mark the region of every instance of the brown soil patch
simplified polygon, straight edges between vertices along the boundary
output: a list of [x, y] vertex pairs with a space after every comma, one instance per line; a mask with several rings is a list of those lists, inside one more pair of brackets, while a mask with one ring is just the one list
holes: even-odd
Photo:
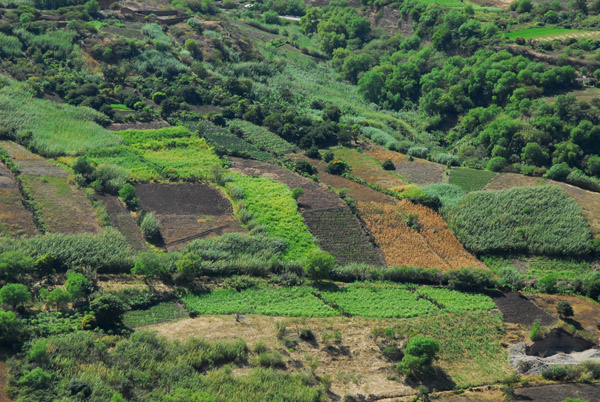
[[16, 143], [8, 141], [0, 141], [0, 147], [4, 148], [12, 159], [19, 167], [21, 175], [41, 176], [64, 177], [68, 177], [69, 173], [48, 160], [27, 150], [27, 149]]
[[406, 185], [408, 183], [389, 171], [383, 169], [379, 161], [367, 154], [359, 152], [355, 149], [341, 148], [334, 149], [335, 157], [348, 163], [351, 167], [351, 171], [352, 175], [369, 183], [374, 184], [387, 189]]
[[516, 389], [517, 400], [525, 400], [535, 402], [560, 402], [568, 398], [577, 398], [591, 402], [600, 402], [600, 384], [557, 384], [555, 385], [548, 385], [526, 388], [520, 388]]
[[[289, 370], [300, 371], [307, 369], [307, 361], [313, 359], [319, 363], [315, 371], [317, 376], [330, 375], [333, 383], [331, 388], [336, 400], [346, 395], [373, 395], [378, 400], [385, 396], [400, 396], [414, 394], [413, 389], [399, 382], [386, 378], [393, 375], [395, 363], [385, 360], [382, 355], [381, 350], [371, 335], [371, 328], [375, 326], [392, 326], [392, 321], [340, 318], [318, 319], [285, 319], [280, 317], [248, 316], [237, 323], [234, 316], [206, 316], [146, 327], [156, 331], [170, 339], [184, 339], [191, 336], [203, 337], [210, 340], [236, 339], [243, 338], [251, 348], [258, 340], [266, 343], [268, 347], [278, 349], [284, 356]], [[311, 342], [300, 341], [292, 352], [286, 349], [276, 335], [275, 325], [284, 321], [287, 323], [286, 336], [290, 338], [297, 338], [298, 332], [301, 328], [308, 328], [314, 333], [316, 340]], [[323, 335], [338, 330], [341, 334], [341, 341], [323, 341]]]
[[520, 324], [526, 327], [530, 327], [535, 320], [540, 320], [542, 325], [551, 325], [556, 321], [554, 317], [543, 310], [531, 300], [524, 296], [518, 293], [512, 292], [492, 296], [494, 301], [502, 313], [505, 322]]
[[145, 210], [155, 212], [158, 220], [167, 251], [175, 251], [184, 248], [187, 243], [196, 239], [228, 233], [245, 231], [233, 214], [233, 210], [230, 201], [217, 189], [207, 184], [195, 183], [179, 183], [175, 184], [161, 183], [147, 183], [136, 185], [136, 194], [140, 200], [141, 207]]
[[414, 158], [411, 162], [405, 155], [391, 151], [379, 146], [375, 146], [367, 153], [381, 162], [389, 159], [395, 164], [395, 172], [412, 183], [419, 185], [425, 185], [442, 182], [444, 177], [446, 166], [418, 158]]
[[547, 180], [539, 177], [534, 177], [511, 173], [499, 173], [494, 176], [484, 187], [485, 190], [500, 190], [509, 189], [515, 187], [531, 187], [544, 184], [548, 182]]
[[41, 177], [20, 175], [24, 188], [31, 196], [36, 207], [38, 217], [50, 233], [97, 233], [102, 230], [95, 218], [95, 213], [91, 203], [82, 191], [69, 183], [67, 177]]
[[4, 164], [0, 163], [0, 189], [14, 189], [18, 188], [17, 184], [11, 171]]
[[160, 121], [146, 122], [124, 123], [120, 123], [112, 124], [106, 128], [109, 130], [114, 131], [118, 131], [132, 129], [140, 130], [157, 129], [169, 127], [169, 124], [163, 120], [158, 120]]
[[322, 185], [293, 173], [284, 168], [256, 161], [237, 158], [231, 158], [231, 170], [246, 175], [256, 175], [273, 179], [285, 184], [291, 189], [296, 187], [304, 189], [304, 193], [298, 200], [298, 206], [309, 230], [318, 241], [320, 247], [333, 255], [339, 265], [354, 262], [359, 262], [374, 265], [384, 265], [385, 263], [381, 254], [362, 227], [361, 223], [353, 214], [345, 203], [337, 194]]
[[534, 297], [535, 302], [546, 312], [550, 315], [558, 319], [558, 315], [556, 311], [556, 304], [560, 301], [567, 301], [573, 308], [574, 312], [574, 316], [570, 318], [567, 322], [573, 324], [576, 328], [584, 331], [588, 333], [592, 339], [600, 339], [600, 305], [592, 300], [580, 296], [564, 295], [558, 295], [536, 294]]
[[15, 237], [28, 236], [33, 236], [37, 234], [37, 230], [34, 224], [31, 212], [25, 208], [20, 191], [17, 189], [0, 189], [0, 234], [7, 234]]
[[118, 197], [109, 195], [96, 195], [95, 199], [103, 202], [107, 214], [108, 214], [111, 226], [117, 228], [123, 235], [134, 250], [139, 251], [143, 251], [147, 250], [147, 246], [139, 226], [137, 225], [136, 221], [124, 204]]

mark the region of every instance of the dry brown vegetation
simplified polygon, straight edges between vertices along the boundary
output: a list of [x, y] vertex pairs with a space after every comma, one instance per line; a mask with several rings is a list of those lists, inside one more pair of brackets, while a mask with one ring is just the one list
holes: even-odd
[[395, 172], [402, 177], [412, 183], [419, 185], [424, 185], [442, 182], [444, 178], [444, 174], [446, 166], [432, 162], [423, 159], [415, 158], [411, 161], [405, 155], [395, 152], [387, 150], [379, 146], [373, 146], [371, 150], [366, 153], [381, 162], [389, 159], [395, 164]]
[[559, 317], [556, 311], [556, 306], [559, 301], [566, 301], [573, 307], [574, 315], [569, 322], [573, 323], [576, 329], [585, 331], [591, 339], [597, 340], [600, 336], [600, 328], [598, 328], [598, 317], [600, 317], [600, 306], [599, 304], [581, 296], [567, 295], [536, 294], [533, 298], [537, 304], [548, 313], [558, 319]]
[[380, 161], [368, 154], [359, 152], [355, 149], [341, 148], [337, 148], [334, 153], [336, 158], [345, 161], [350, 165], [352, 169], [351, 173], [355, 176], [369, 183], [375, 184], [385, 188], [391, 188], [407, 184], [406, 182], [389, 171], [384, 170], [380, 164], [384, 161]]

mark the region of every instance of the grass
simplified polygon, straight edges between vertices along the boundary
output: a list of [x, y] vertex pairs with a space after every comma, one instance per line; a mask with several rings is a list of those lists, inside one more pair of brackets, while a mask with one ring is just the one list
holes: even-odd
[[433, 364], [441, 367], [457, 387], [465, 387], [499, 382], [512, 372], [509, 366], [506, 350], [502, 344], [502, 339], [505, 332], [505, 328], [500, 314], [493, 315], [486, 312], [473, 312], [458, 314], [451, 313], [437, 315], [433, 317], [421, 317], [409, 320], [400, 321], [396, 331], [398, 335], [409, 337], [417, 335], [431, 336], [440, 342], [439, 360]]
[[515, 39], [519, 37], [526, 39], [531, 38], [537, 38], [541, 37], [558, 35], [570, 33], [579, 33], [584, 31], [563, 28], [549, 27], [537, 27], [535, 28], [530, 28], [509, 32], [504, 35], [510, 39]]
[[465, 168], [453, 168], [451, 171], [449, 180], [450, 184], [454, 184], [466, 192], [481, 190], [495, 175], [496, 173], [490, 171]]
[[477, 253], [499, 253], [510, 252], [514, 253], [527, 252], [539, 255], [555, 255], [572, 256], [588, 254], [591, 250], [592, 234], [579, 206], [561, 188], [549, 185], [540, 187], [526, 188], [515, 188], [508, 190], [470, 193], [461, 200], [456, 208], [445, 212], [450, 227], [466, 248]]
[[342, 160], [349, 164], [352, 170], [352, 174], [361, 179], [388, 189], [395, 187], [402, 186], [407, 183], [392, 173], [383, 169], [380, 162], [371, 156], [364, 153], [361, 153], [354, 149], [340, 147], [334, 149], [335, 158]]
[[232, 179], [234, 184], [244, 189], [244, 196], [243, 201], [256, 222], [265, 227], [269, 235], [281, 238], [287, 241], [289, 246], [285, 253], [286, 258], [299, 260], [304, 258], [308, 252], [317, 248], [312, 235], [308, 230], [298, 209], [296, 201], [292, 198], [290, 189], [286, 185], [271, 179], [262, 177], [249, 177], [235, 174]]
[[133, 109], [128, 108], [126, 105], [122, 104], [110, 104], [111, 108], [119, 110], [127, 111], [131, 111]]
[[200, 128], [200, 135], [205, 138], [208, 144], [224, 152], [222, 153], [237, 155], [248, 155], [256, 159], [266, 161], [274, 161], [275, 159], [269, 153], [260, 150], [254, 145], [244, 139], [232, 134], [228, 129], [206, 124]]
[[383, 284], [371, 284], [365, 285], [358, 283], [347, 287], [338, 291], [326, 292], [322, 292], [323, 297], [328, 303], [336, 305], [343, 311], [353, 316], [358, 316], [376, 318], [406, 318], [420, 316], [426, 316], [438, 310], [431, 302], [423, 299], [419, 299], [417, 295], [401, 285]]
[[105, 164], [116, 165], [128, 171], [132, 180], [137, 181], [146, 181], [158, 179], [161, 176], [156, 167], [145, 160], [141, 151], [126, 145], [119, 145], [117, 146], [98, 149], [90, 151], [87, 155], [91, 161], [99, 165]]
[[488, 311], [497, 307], [496, 306], [492, 299], [486, 295], [474, 293], [465, 293], [450, 289], [426, 287], [421, 287], [416, 291], [420, 296], [432, 301], [437, 305], [447, 311], [455, 312], [474, 311]]
[[[523, 272], [523, 276], [528, 279], [538, 279], [550, 275], [554, 276], [558, 280], [563, 280], [572, 282], [583, 277], [590, 272], [591, 268], [589, 261], [570, 258], [560, 258], [541, 256], [537, 256], [528, 258], [515, 256], [514, 259], [519, 260], [528, 268]], [[482, 258], [486, 264], [494, 273], [498, 274], [506, 267], [516, 269], [512, 259], [496, 256], [486, 256]]]
[[[21, 89], [20, 85], [4, 80], [0, 75], [0, 87], [3, 83], [7, 85], [0, 89], [0, 120], [4, 129], [14, 130], [17, 139], [21, 138], [28, 143], [34, 151], [48, 157], [52, 157], [64, 155], [80, 155], [92, 149], [102, 148], [119, 144], [122, 140], [118, 136], [106, 130], [96, 122], [105, 120], [104, 115], [90, 108], [63, 104], [59, 105], [53, 102], [35, 98]], [[26, 137], [30, 135], [30, 140]]]
[[135, 327], [160, 323], [186, 317], [188, 316], [177, 303], [171, 302], [164, 302], [145, 310], [135, 310], [127, 312], [124, 315], [123, 321], [126, 326]]
[[228, 122], [228, 127], [240, 129], [245, 139], [263, 151], [267, 151], [279, 156], [281, 156], [292, 151], [296, 147], [263, 127], [259, 126], [247, 121], [237, 119]]

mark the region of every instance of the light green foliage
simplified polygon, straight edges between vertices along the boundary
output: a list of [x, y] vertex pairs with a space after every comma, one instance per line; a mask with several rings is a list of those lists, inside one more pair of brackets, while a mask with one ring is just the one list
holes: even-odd
[[146, 239], [150, 241], [157, 240], [160, 236], [160, 228], [157, 220], [153, 212], [150, 212], [145, 215], [142, 221], [140, 226], [143, 234]]
[[31, 272], [34, 268], [35, 260], [32, 258], [27, 256], [21, 251], [8, 251], [0, 254], [0, 277], [6, 281], [14, 281], [21, 276]]
[[579, 206], [559, 187], [551, 186], [528, 188], [514, 188], [506, 191], [484, 192], [475, 192], [467, 195], [456, 208], [446, 214], [449, 225], [462, 243], [469, 249], [477, 253], [516, 252], [529, 252], [541, 255], [584, 255], [591, 251], [591, 232]]
[[20, 55], [22, 52], [21, 43], [17, 37], [5, 35], [4, 33], [0, 33], [0, 54], [4, 57], [8, 57]]
[[316, 280], [321, 279], [328, 278], [331, 270], [334, 267], [335, 263], [334, 257], [329, 254], [328, 252], [320, 250], [312, 250], [307, 256], [304, 263], [304, 270], [306, 274]]
[[321, 302], [318, 298], [314, 296], [309, 288], [301, 287], [292, 288], [252, 288], [238, 292], [232, 289], [224, 289], [198, 295], [187, 295], [182, 298], [183, 303], [189, 311], [199, 314], [230, 314], [234, 313], [249, 314], [257, 314], [283, 316], [327, 317], [339, 315], [335, 310]]
[[26, 285], [20, 284], [16, 284], [7, 284], [0, 288], [0, 302], [7, 304], [13, 307], [13, 309], [17, 307], [25, 304], [31, 300], [31, 295]]
[[137, 310], [129, 311], [124, 314], [123, 321], [124, 325], [131, 327], [136, 327], [164, 322], [187, 317], [188, 315], [181, 307], [179, 304], [172, 302], [164, 302], [143, 310]]
[[295, 148], [294, 146], [277, 135], [262, 127], [247, 121], [237, 119], [235, 120], [228, 121], [228, 127], [232, 129], [240, 129], [245, 139], [260, 149], [280, 156], [288, 153]]
[[318, 249], [300, 214], [297, 209], [297, 204], [291, 195], [291, 191], [286, 185], [267, 178], [257, 177], [259, 178], [235, 175], [232, 183], [244, 189], [244, 202], [256, 221], [265, 227], [269, 235], [283, 239], [289, 243], [289, 247], [284, 255], [288, 259], [302, 259], [312, 250]]
[[483, 189], [483, 188], [495, 174], [494, 172], [483, 170], [479, 170], [464, 168], [452, 168], [450, 175], [450, 184], [454, 184], [461, 188], [466, 192], [474, 191]]
[[10, 345], [19, 337], [22, 324], [17, 318], [14, 312], [10, 311], [5, 311], [0, 308], [0, 345]]
[[433, 197], [438, 197], [441, 202], [443, 207], [447, 207], [452, 208], [456, 207], [460, 201], [466, 195], [462, 188], [453, 184], [437, 183], [426, 186], [421, 187], [422, 191], [427, 195]]
[[547, 36], [552, 36], [565, 34], [572, 33], [577, 33], [582, 31], [569, 29], [553, 27], [536, 27], [513, 31], [505, 34], [509, 38], [514, 40], [518, 37], [526, 39], [531, 38], [537, 38]]
[[53, 290], [49, 292], [45, 299], [47, 303], [55, 305], [56, 310], [60, 310], [61, 306], [63, 306], [70, 301], [72, 297], [70, 293], [62, 288], [58, 287]]
[[88, 158], [98, 165], [106, 164], [119, 166], [129, 172], [133, 180], [144, 181], [157, 179], [161, 176], [154, 165], [146, 162], [143, 158], [143, 154], [140, 150], [124, 145], [97, 149], [87, 153]]
[[89, 150], [115, 145], [121, 142], [118, 136], [106, 130], [96, 123], [105, 119], [104, 115], [90, 108], [67, 105], [58, 105], [52, 102], [35, 98], [20, 89], [18, 85], [14, 84], [0, 89], [0, 119], [5, 129], [13, 129], [18, 138], [27, 132], [32, 132], [30, 146], [39, 153], [46, 156], [75, 155], [81, 154]]
[[67, 275], [67, 279], [65, 283], [65, 287], [72, 296], [74, 300], [79, 300], [88, 297], [91, 293], [93, 289], [92, 284], [83, 274], [79, 273], [70, 273]]
[[356, 283], [348, 286], [338, 291], [322, 292], [323, 297], [330, 303], [337, 305], [345, 312], [351, 315], [378, 318], [403, 318], [419, 316], [426, 316], [438, 310], [431, 302], [418, 298], [416, 294], [412, 292], [405, 287], [400, 285], [384, 284], [366, 284]]
[[416, 336], [410, 339], [405, 350], [405, 355], [401, 363], [398, 364], [397, 369], [407, 375], [418, 377], [426, 373], [430, 368], [440, 349], [440, 345], [438, 341], [430, 337]]
[[142, 275], [146, 277], [154, 278], [158, 278], [164, 275], [166, 272], [165, 268], [163, 267], [159, 258], [155, 253], [151, 252], [147, 252], [138, 254], [135, 265], [130, 272], [134, 275]]
[[488, 311], [494, 309], [496, 306], [492, 299], [486, 295], [475, 293], [465, 293], [449, 289], [426, 287], [419, 287], [416, 293], [434, 302], [445, 310], [454, 312], [475, 311]]

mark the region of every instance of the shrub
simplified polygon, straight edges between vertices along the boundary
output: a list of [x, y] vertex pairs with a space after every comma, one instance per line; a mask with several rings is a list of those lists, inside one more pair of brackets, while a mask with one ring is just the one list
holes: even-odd
[[395, 165], [394, 164], [390, 159], [386, 159], [382, 164], [382, 168], [385, 170], [393, 170], [395, 169]]
[[407, 154], [410, 156], [421, 158], [426, 158], [429, 151], [427, 147], [417, 146], [412, 146], [408, 149]]
[[37, 367], [30, 371], [26, 371], [24, 376], [18, 381], [18, 385], [27, 387], [35, 389], [43, 389], [47, 388], [51, 381], [51, 375], [39, 367]]
[[132, 209], [136, 209], [139, 203], [139, 199], [136, 196], [136, 191], [134, 186], [130, 183], [126, 183], [119, 191], [119, 195], [121, 199], [125, 202], [128, 207]]
[[0, 345], [10, 346], [14, 343], [21, 339], [21, 336], [23, 325], [20, 320], [18, 320], [15, 314], [11, 311], [5, 311], [0, 308]]
[[426, 373], [430, 368], [440, 349], [440, 345], [438, 341], [430, 337], [416, 336], [410, 339], [404, 352], [404, 356], [401, 362], [397, 365], [396, 370], [410, 376], [418, 377]]
[[492, 288], [496, 286], [495, 282], [490, 271], [482, 268], [475, 268], [465, 267], [457, 270], [453, 270], [446, 273], [446, 278], [450, 288], [465, 291], [482, 291], [488, 288]]
[[314, 334], [311, 329], [307, 328], [301, 328], [299, 332], [299, 338], [305, 341], [306, 341], [310, 342], [315, 340], [316, 338]]
[[591, 177], [584, 174], [581, 170], [575, 169], [567, 176], [566, 181], [567, 183], [572, 184], [579, 187], [597, 192], [600, 192], [600, 182], [596, 179]]
[[109, 295], [100, 296], [90, 302], [90, 308], [94, 315], [96, 323], [100, 328], [107, 329], [112, 328], [121, 324], [123, 316], [127, 309], [126, 305], [117, 297], [109, 294]]
[[321, 155], [317, 147], [311, 147], [305, 151], [305, 155], [310, 158], [313, 159], [317, 159], [317, 160], [321, 159]]
[[56, 310], [60, 310], [61, 306], [62, 306], [70, 301], [72, 297], [70, 293], [64, 289], [56, 287], [53, 291], [49, 292], [45, 299], [47, 303], [55, 304]]
[[521, 290], [524, 286], [524, 277], [518, 269], [512, 266], [507, 266], [500, 269], [499, 274], [500, 279], [498, 284], [503, 287], [508, 288], [514, 291]]
[[21, 276], [33, 271], [35, 263], [34, 259], [25, 255], [22, 251], [8, 251], [0, 254], [0, 278], [8, 282], [15, 281]]
[[556, 306], [556, 310], [560, 317], [563, 319], [574, 316], [574, 312], [572, 306], [566, 301], [559, 301]]
[[554, 165], [549, 169], [545, 176], [550, 179], [558, 181], [565, 181], [569, 174], [570, 174], [571, 170], [566, 162], [562, 162], [562, 163]]
[[448, 166], [458, 166], [460, 165], [460, 161], [458, 157], [454, 155], [452, 155], [445, 153], [439, 153], [432, 156], [431, 159], [434, 162]]
[[263, 15], [264, 21], [265, 23], [270, 24], [280, 24], [281, 21], [277, 12], [273, 11], [266, 11]]
[[[334, 158], [334, 154], [332, 151], [328, 150], [323, 153], [322, 159], [327, 163], [331, 162]], [[600, 173], [600, 167], [598, 170], [599, 170]], [[599, 164], [600, 166], [600, 163]]]
[[20, 284], [12, 284], [7, 284], [0, 289], [0, 302], [10, 305], [15, 310], [17, 306], [21, 306], [23, 305], [31, 300], [31, 295], [26, 285]]
[[382, 353], [385, 358], [391, 361], [400, 361], [404, 357], [404, 353], [398, 348], [393, 346], [390, 346], [383, 349]]
[[545, 379], [549, 380], [558, 381], [571, 381], [576, 379], [579, 374], [576, 366], [568, 365], [562, 366], [560, 365], [553, 365], [542, 371], [542, 375]]
[[166, 273], [166, 269], [163, 267], [159, 258], [155, 253], [151, 252], [147, 252], [138, 254], [135, 264], [131, 271], [132, 275], [142, 275], [148, 278], [159, 278], [163, 277]]
[[507, 162], [505, 158], [500, 156], [499, 156], [492, 158], [488, 161], [487, 165], [487, 169], [492, 171], [495, 172], [499, 172], [501, 171], [507, 166]]
[[529, 336], [532, 341], [538, 341], [542, 339], [543, 339], [544, 333], [544, 332], [539, 322], [535, 321], [530, 331]]
[[547, 274], [537, 280], [536, 284], [536, 288], [541, 292], [546, 293], [556, 293], [557, 289], [556, 284], [557, 286], [558, 276], [555, 274]]
[[154, 241], [160, 238], [160, 229], [156, 218], [153, 212], [145, 214], [145, 215], [140, 226], [143, 234], [146, 239], [150, 241]]
[[285, 361], [284, 363], [283, 356], [279, 352], [274, 350], [270, 352], [263, 352], [258, 355], [252, 362], [254, 365], [266, 368], [285, 368], [286, 366]]
[[334, 160], [330, 162], [329, 162], [326, 169], [326, 172], [332, 174], [337, 175], [341, 175], [345, 173], [349, 170], [349, 167], [347, 163], [343, 161], [339, 160]]
[[335, 263], [334, 257], [325, 251], [321, 250], [312, 250], [308, 255], [305, 260], [304, 265], [304, 270], [306, 274], [315, 280], [328, 278], [330, 274], [331, 269], [334, 267]]
[[292, 189], [292, 194], [291, 192], [292, 198], [297, 201], [304, 193], [304, 189], [302, 188], [297, 187]]
[[297, 161], [295, 166], [295, 170], [300, 173], [306, 173], [304, 174], [312, 175], [317, 173], [317, 169], [312, 165], [308, 162], [304, 160], [300, 160], [298, 161]]
[[92, 293], [93, 287], [92, 283], [83, 274], [79, 273], [70, 273], [67, 275], [67, 279], [65, 283], [65, 287], [75, 300], [79, 300], [87, 297]]
[[233, 200], [238, 201], [242, 200], [244, 197], [244, 190], [242, 187], [228, 183], [227, 188], [227, 190], [229, 194], [232, 198]]

